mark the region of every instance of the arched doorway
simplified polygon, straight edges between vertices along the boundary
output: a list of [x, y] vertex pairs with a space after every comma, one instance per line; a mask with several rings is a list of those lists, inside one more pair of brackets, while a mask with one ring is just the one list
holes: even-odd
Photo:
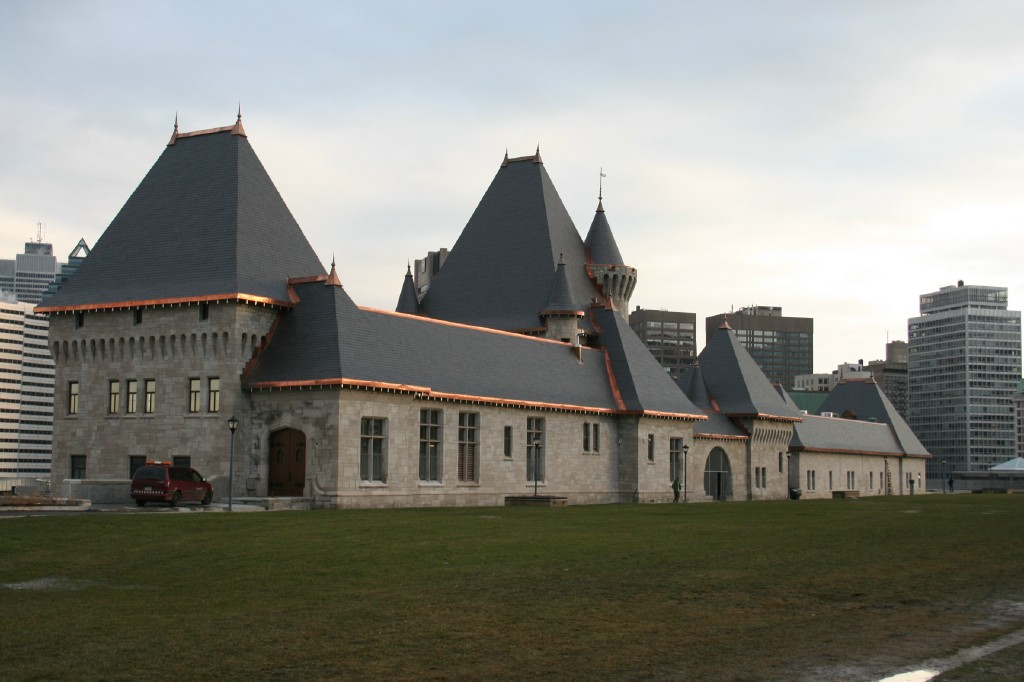
[[305, 434], [297, 429], [284, 429], [271, 434], [270, 438], [269, 485], [269, 496], [301, 497], [304, 493], [305, 477]]
[[705, 494], [716, 500], [726, 500], [732, 496], [731, 475], [731, 469], [728, 457], [722, 448], [716, 447], [709, 454], [705, 464], [704, 481]]

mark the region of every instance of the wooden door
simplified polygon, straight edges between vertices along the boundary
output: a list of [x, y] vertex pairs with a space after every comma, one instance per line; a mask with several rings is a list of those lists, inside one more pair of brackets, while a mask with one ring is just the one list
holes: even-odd
[[285, 429], [271, 434], [270, 441], [269, 484], [269, 496], [301, 497], [304, 493], [305, 477], [305, 436], [303, 432], [293, 429]]

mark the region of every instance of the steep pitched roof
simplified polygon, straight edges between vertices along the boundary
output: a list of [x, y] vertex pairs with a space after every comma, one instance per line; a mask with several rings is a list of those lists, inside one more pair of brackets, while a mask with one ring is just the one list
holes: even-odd
[[564, 259], [560, 257], [551, 286], [549, 297], [542, 314], [580, 314], [584, 313], [584, 307], [578, 303], [566, 270]]
[[274, 302], [287, 302], [287, 278], [323, 274], [324, 269], [247, 140], [239, 122], [236, 126], [175, 135], [69, 281], [40, 309], [45, 312], [65, 309], [114, 307], [159, 302], [243, 297]]
[[727, 326], [723, 325], [708, 340], [707, 344], [698, 357], [706, 386], [722, 413], [734, 416], [756, 416], [797, 421], [800, 417], [799, 411], [787, 404], [779, 395], [763, 372]]
[[414, 315], [419, 313], [418, 297], [417, 297], [412, 273], [411, 272], [411, 266], [407, 266], [407, 271], [404, 280], [398, 303], [396, 307], [396, 312]]
[[591, 263], [606, 265], [621, 265], [625, 264], [614, 237], [604, 211], [603, 202], [599, 200], [599, 204], [584, 243], [588, 249]]
[[583, 243], [538, 155], [504, 161], [420, 303], [421, 314], [429, 317], [503, 330], [526, 330], [541, 326], [539, 314], [547, 305], [559, 255], [564, 254], [567, 276], [576, 295], [585, 303], [598, 294], [584, 270], [585, 250]]
[[695, 405], [705, 411], [714, 411], [714, 405], [711, 397], [704, 382], [703, 373], [699, 361], [694, 361], [675, 382]]
[[821, 405], [820, 412], [830, 412], [841, 415], [851, 415], [854, 419], [866, 421], [874, 420], [891, 426], [897, 439], [907, 454], [925, 455], [929, 453], [873, 379], [862, 380], [842, 380], [835, 386]]
[[337, 385], [377, 387], [415, 392], [434, 396], [558, 408], [614, 412], [619, 410], [608, 375], [605, 355], [599, 350], [582, 347], [580, 361], [569, 344], [401, 314], [357, 307], [340, 286], [325, 286], [322, 281], [293, 283], [298, 302], [283, 315], [267, 346], [245, 376], [245, 385], [253, 389], [296, 386]]
[[607, 351], [611, 370], [614, 375], [622, 405], [627, 411], [690, 416], [697, 419], [705, 419], [703, 412], [693, 404], [665, 371], [621, 315], [610, 309], [600, 307], [591, 309], [596, 326], [600, 331], [599, 341]]

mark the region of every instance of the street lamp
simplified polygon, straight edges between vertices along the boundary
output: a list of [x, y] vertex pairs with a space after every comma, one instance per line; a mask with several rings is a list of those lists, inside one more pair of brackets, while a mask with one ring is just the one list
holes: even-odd
[[229, 489], [229, 500], [228, 511], [231, 512], [233, 507], [233, 461], [234, 439], [235, 432], [239, 425], [239, 422], [236, 417], [232, 416], [228, 422], [228, 427], [231, 433], [229, 464], [229, 479], [228, 483]]
[[683, 456], [683, 485], [684, 503], [688, 502], [687, 501], [687, 454], [689, 449], [688, 445], [684, 444], [681, 449]]

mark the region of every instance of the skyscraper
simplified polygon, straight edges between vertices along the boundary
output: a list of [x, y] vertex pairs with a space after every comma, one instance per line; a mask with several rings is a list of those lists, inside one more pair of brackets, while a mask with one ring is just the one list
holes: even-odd
[[60, 265], [53, 254], [52, 244], [40, 241], [26, 242], [24, 254], [16, 254], [15, 260], [0, 260], [0, 291], [14, 294], [19, 301], [38, 304], [60, 270]]
[[33, 304], [15, 301], [13, 294], [0, 295], [0, 478], [24, 478], [31, 479], [49, 477], [51, 464], [54, 382], [54, 365], [48, 347], [48, 321], [45, 316], [33, 314]]
[[638, 306], [629, 316], [629, 324], [670, 376], [677, 380], [696, 357], [696, 342], [695, 333], [696, 317], [695, 313], [642, 309]]
[[1021, 377], [1021, 316], [1019, 311], [1008, 310], [1007, 288], [967, 285], [962, 282], [920, 296], [920, 316], [909, 319], [909, 391], [908, 400], [909, 424], [933, 457], [928, 466], [928, 477], [943, 482], [954, 472], [985, 471], [1014, 457], [1016, 453], [1013, 406], [1013, 397]]
[[774, 383], [779, 383], [787, 390], [793, 389], [796, 376], [813, 373], [813, 318], [788, 317], [782, 316], [782, 308], [777, 306], [749, 306], [727, 314], [721, 314], [706, 318], [706, 338], [710, 338], [725, 321], [736, 331], [736, 337], [747, 350], [764, 373]]
[[897, 340], [886, 344], [886, 360], [877, 360], [869, 362], [867, 368], [871, 373], [875, 381], [882, 389], [886, 396], [894, 406], [902, 418], [907, 421], [908, 359], [908, 346], [906, 342]]

